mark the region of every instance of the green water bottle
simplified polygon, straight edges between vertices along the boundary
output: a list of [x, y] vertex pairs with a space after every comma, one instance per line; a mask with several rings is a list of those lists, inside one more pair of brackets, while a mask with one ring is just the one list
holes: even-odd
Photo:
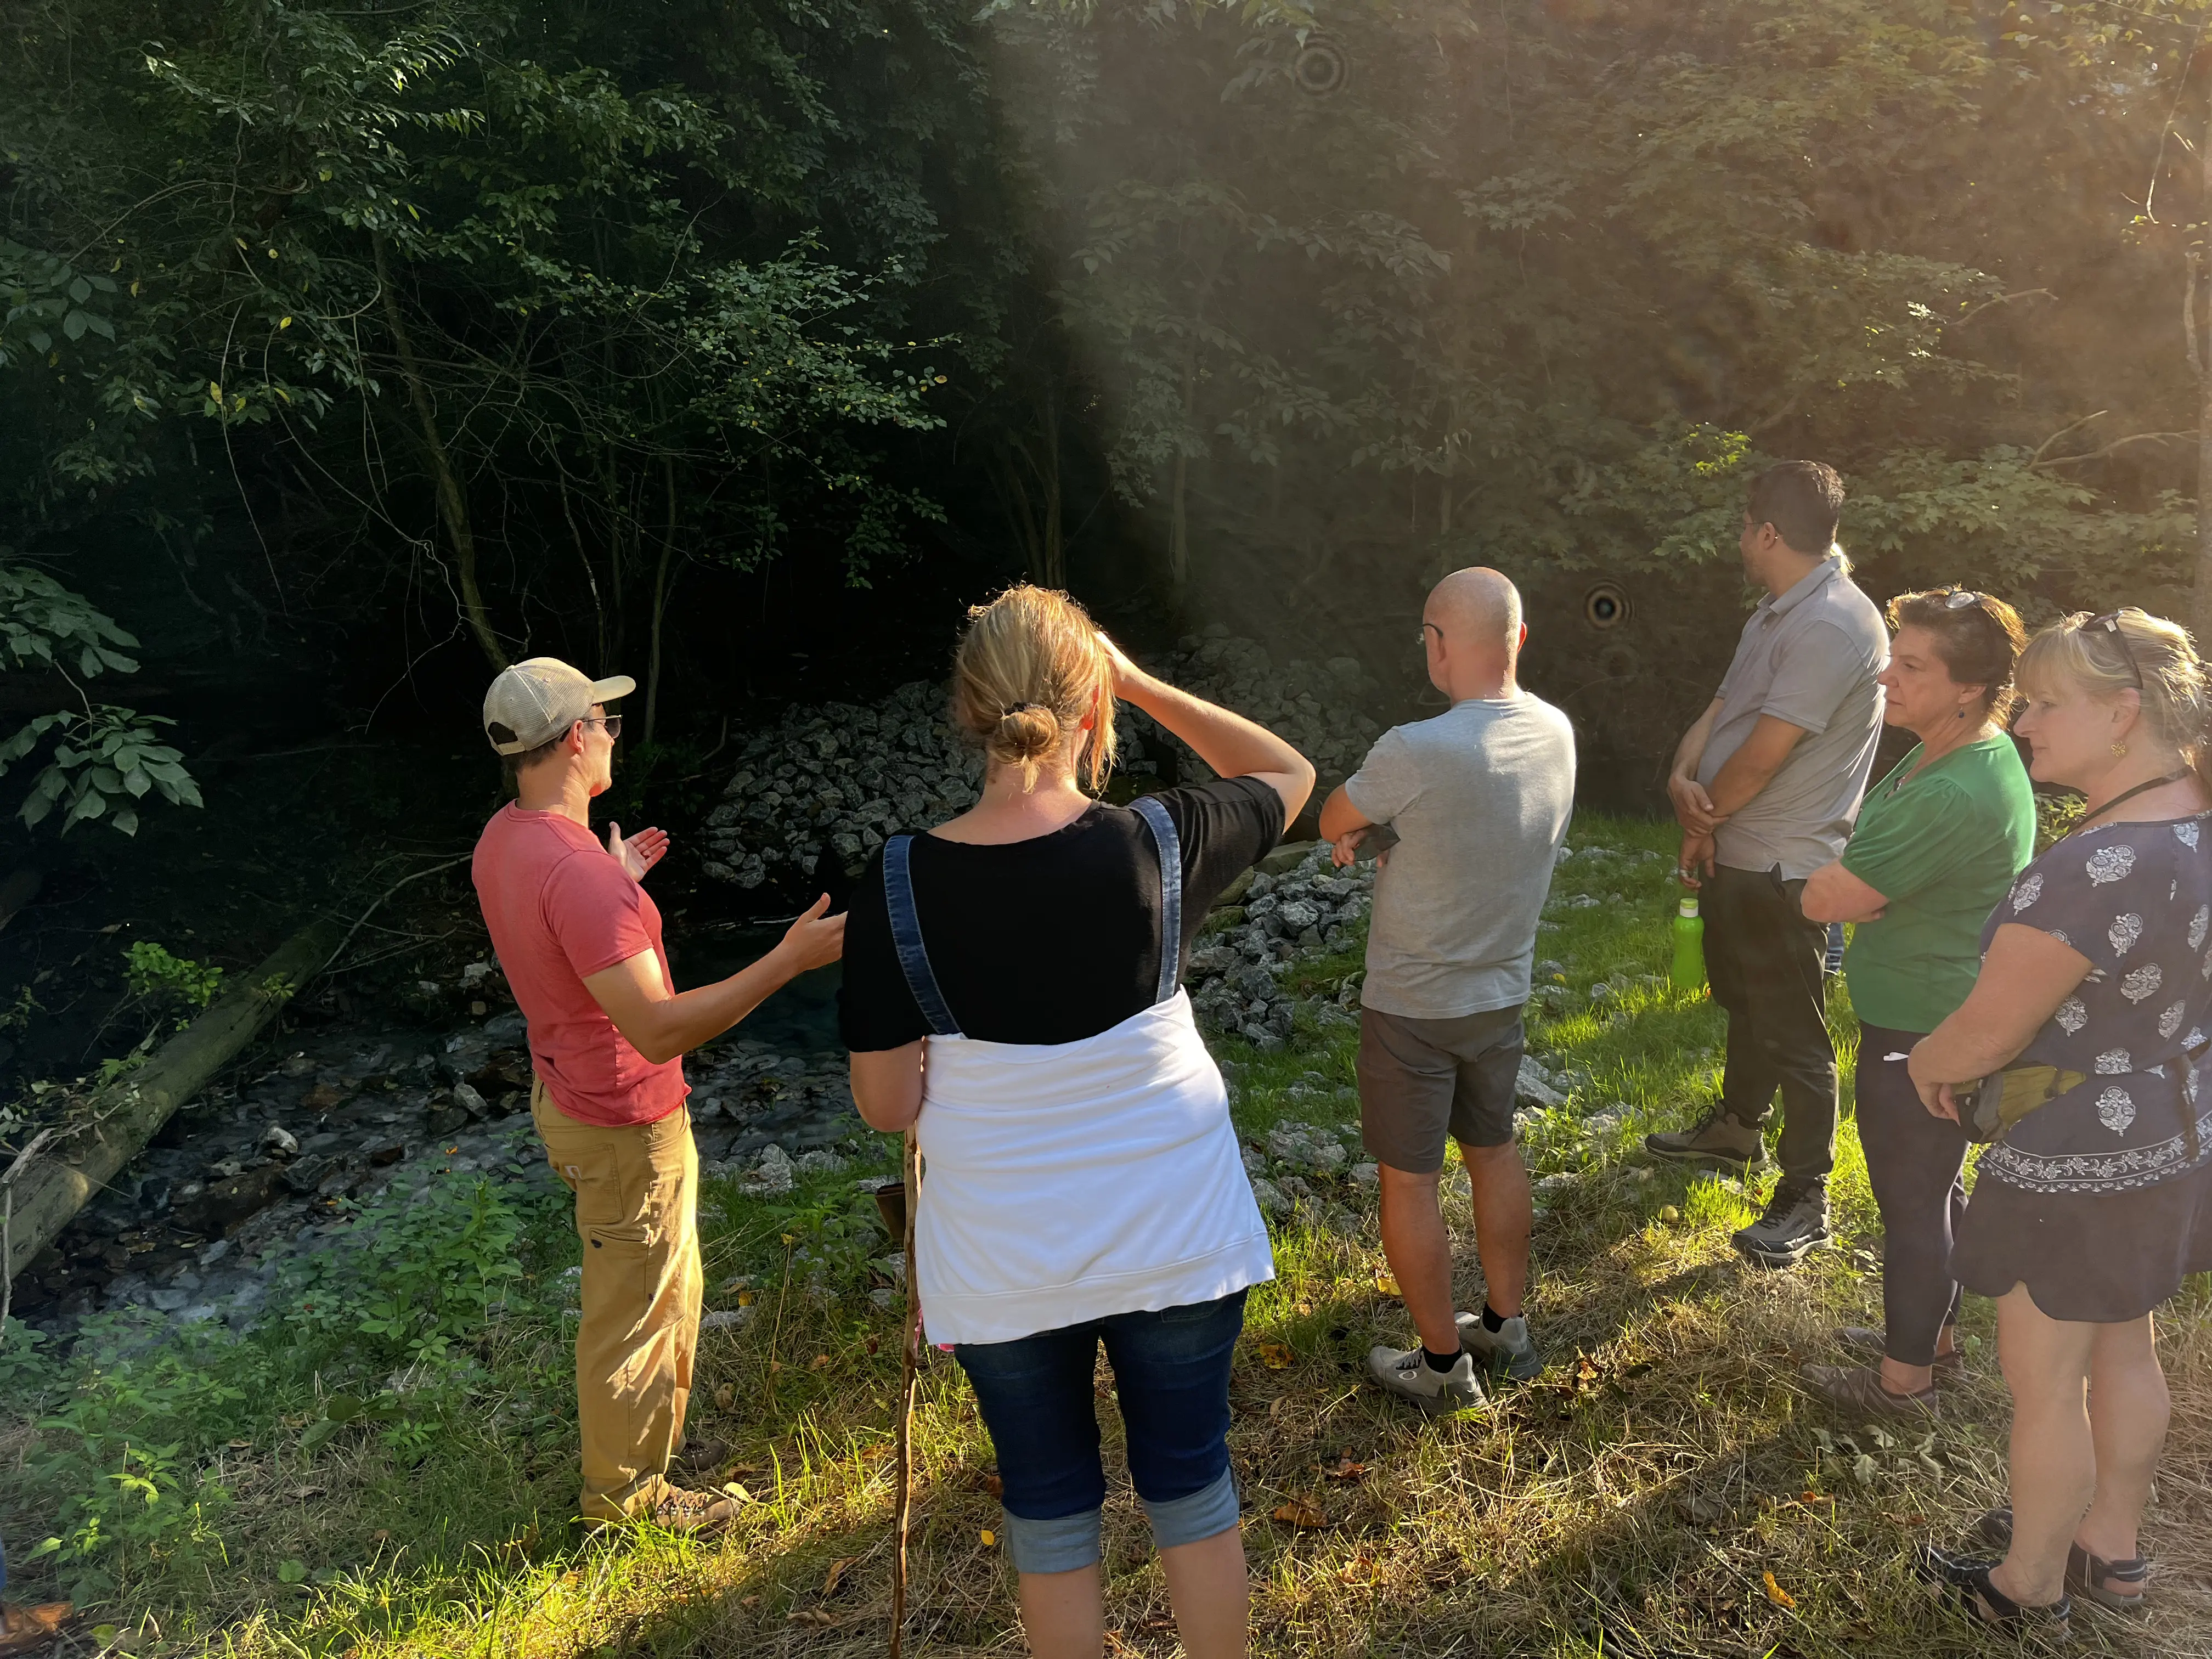
[[1671, 923], [1674, 945], [1671, 980], [1675, 989], [1692, 993], [1702, 989], [1707, 981], [1703, 947], [1704, 922], [1698, 913], [1698, 899], [1694, 894], [1680, 898], [1677, 915]]

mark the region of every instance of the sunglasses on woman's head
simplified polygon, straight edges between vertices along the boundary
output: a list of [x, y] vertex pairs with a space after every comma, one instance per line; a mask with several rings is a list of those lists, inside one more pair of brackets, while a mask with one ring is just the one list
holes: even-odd
[[2119, 623], [2124, 611], [2117, 610], [2092, 617], [2084, 626], [2085, 629], [2100, 629], [2112, 637], [2119, 645], [2136, 688], [2140, 690], [2145, 687], [2140, 664], [2135, 657], [2125, 631]]

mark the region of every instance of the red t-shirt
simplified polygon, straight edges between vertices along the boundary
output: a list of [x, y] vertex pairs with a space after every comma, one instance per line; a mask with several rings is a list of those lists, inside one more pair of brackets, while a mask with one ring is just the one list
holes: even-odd
[[652, 899], [586, 829], [560, 812], [525, 810], [511, 802], [489, 821], [475, 849], [471, 875], [500, 964], [526, 1019], [532, 1061], [559, 1110], [580, 1121], [612, 1127], [655, 1122], [682, 1104], [688, 1093], [680, 1057], [657, 1065], [647, 1060], [621, 1034], [581, 981], [650, 949], [672, 990], [659, 914]]

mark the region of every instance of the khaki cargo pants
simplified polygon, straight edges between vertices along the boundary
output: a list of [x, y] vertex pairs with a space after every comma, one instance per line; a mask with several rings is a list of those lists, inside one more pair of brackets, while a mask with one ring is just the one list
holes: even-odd
[[583, 1244], [581, 1312], [575, 1352], [582, 1474], [581, 1516], [612, 1521], [655, 1504], [665, 1488], [665, 1470], [682, 1443], [702, 1307], [702, 1276], [696, 1226], [697, 1158], [687, 1107], [646, 1125], [611, 1127], [582, 1123], [560, 1112], [540, 1080], [532, 1079], [532, 1114], [554, 1170], [575, 1194], [575, 1223]]

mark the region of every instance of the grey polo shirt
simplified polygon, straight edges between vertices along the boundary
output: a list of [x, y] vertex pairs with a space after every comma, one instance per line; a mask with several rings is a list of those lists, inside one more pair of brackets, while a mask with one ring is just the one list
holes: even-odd
[[1737, 650], [1718, 692], [1722, 705], [1696, 775], [1707, 788], [1764, 715], [1771, 715], [1806, 732], [1767, 787], [1717, 829], [1716, 862], [1734, 868], [1764, 872], [1779, 866], [1784, 879], [1800, 879], [1841, 856], [1869, 775], [1882, 726], [1883, 694], [1875, 678], [1887, 664], [1888, 635], [1878, 610], [1832, 556], [1782, 595], [1763, 598], [1743, 628]]

